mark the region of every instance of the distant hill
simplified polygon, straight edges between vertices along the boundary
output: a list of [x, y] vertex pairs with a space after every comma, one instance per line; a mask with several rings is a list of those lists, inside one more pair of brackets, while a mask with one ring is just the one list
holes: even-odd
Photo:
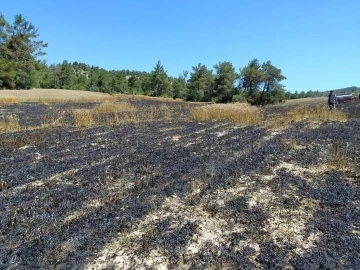
[[293, 99], [309, 97], [324, 97], [328, 95], [330, 91], [335, 91], [333, 92], [337, 94], [344, 93], [351, 93], [355, 95], [359, 95], [360, 93], [360, 87], [354, 86], [350, 86], [352, 87], [348, 87], [337, 89], [332, 89], [324, 91], [312, 90], [307, 91], [307, 92], [303, 91], [299, 92], [297, 90], [295, 93], [287, 92], [286, 95], [288, 99]]
[[[333, 91], [338, 94], [341, 93], [360, 93], [360, 87], [352, 86], [353, 87], [349, 87], [338, 89], [334, 89], [331, 91]], [[324, 92], [328, 94], [330, 90], [328, 91], [326, 91]]]

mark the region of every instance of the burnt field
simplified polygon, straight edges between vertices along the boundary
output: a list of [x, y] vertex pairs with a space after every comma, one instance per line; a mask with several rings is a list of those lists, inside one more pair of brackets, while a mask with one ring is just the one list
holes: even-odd
[[[128, 100], [134, 110], [126, 122], [116, 124], [79, 126], [70, 112], [74, 109], [87, 109], [96, 105], [89, 103], [58, 103], [49, 104], [27, 103], [0, 105], [2, 115], [13, 115], [20, 121], [17, 130], [0, 132], [0, 269], [276, 269], [356, 269], [360, 263], [360, 103], [343, 104], [337, 108], [348, 116], [347, 121], [292, 121], [288, 127], [274, 129], [267, 126], [266, 122], [275, 117], [281, 118], [289, 108], [284, 105], [263, 108], [265, 120], [262, 124], [239, 125], [229, 121], [200, 121], [191, 117], [192, 109], [201, 105], [176, 102], [168, 103], [145, 100]], [[125, 112], [118, 112], [118, 117], [125, 117]]]

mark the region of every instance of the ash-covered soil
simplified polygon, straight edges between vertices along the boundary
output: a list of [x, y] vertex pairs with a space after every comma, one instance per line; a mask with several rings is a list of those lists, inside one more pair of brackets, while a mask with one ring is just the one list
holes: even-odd
[[[360, 118], [353, 117], [348, 122], [315, 124], [298, 123], [281, 132], [270, 131], [263, 127], [241, 127], [225, 122], [193, 122], [180, 117], [169, 121], [158, 121], [107, 127], [81, 129], [66, 127], [35, 129], [0, 135], [0, 269], [207, 269], [211, 267], [215, 269], [358, 269], [360, 262], [360, 163]], [[36, 123], [37, 113], [46, 107], [33, 105], [19, 107], [30, 125]], [[334, 162], [343, 163], [345, 158], [345, 169], [335, 169]], [[26, 108], [33, 108], [34, 118]], [[355, 112], [358, 107], [352, 103]]]
[[[63, 118], [63, 124], [67, 125], [71, 123], [71, 111], [74, 109], [90, 109], [102, 102], [81, 103], [68, 101], [70, 102], [58, 103], [45, 103], [25, 102], [17, 104], [0, 104], [0, 118], [6, 116], [12, 115], [18, 117], [20, 126], [25, 127], [37, 127], [47, 123], [52, 119]], [[158, 108], [162, 105], [168, 106], [172, 112], [176, 112], [178, 118], [188, 117], [189, 109], [194, 106], [200, 106], [195, 104], [186, 104], [178, 102], [162, 102], [154, 100], [146, 100], [126, 99], [124, 101], [133, 105], [140, 111], [151, 107]]]

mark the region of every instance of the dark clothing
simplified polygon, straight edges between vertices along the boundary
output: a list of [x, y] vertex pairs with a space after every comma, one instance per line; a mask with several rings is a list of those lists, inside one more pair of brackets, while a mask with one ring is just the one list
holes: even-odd
[[337, 98], [335, 94], [331, 93], [328, 95], [328, 100], [329, 108], [331, 109], [335, 108], [335, 106]]
[[335, 94], [329, 94], [328, 97], [328, 103], [331, 104], [335, 104], [336, 102], [337, 97], [336, 96]]

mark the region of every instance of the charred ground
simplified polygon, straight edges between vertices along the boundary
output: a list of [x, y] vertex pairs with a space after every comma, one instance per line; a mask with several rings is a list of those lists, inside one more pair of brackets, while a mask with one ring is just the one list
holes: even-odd
[[[180, 103], [169, 104], [177, 112], [171, 120], [156, 119], [150, 122], [131, 123], [114, 126], [79, 128], [68, 126], [36, 128], [0, 134], [0, 268], [9, 269], [143, 269], [229, 269], [280, 268], [309, 269], [313, 268], [354, 269], [360, 264], [360, 240], [359, 177], [360, 135], [359, 103], [345, 104], [338, 108], [346, 111], [350, 117], [348, 122], [295, 123], [283, 131], [274, 131], [260, 125], [243, 127], [224, 121], [203, 122], [188, 120], [190, 107]], [[39, 126], [43, 116], [51, 112], [57, 113], [81, 106], [86, 108], [94, 104], [45, 104], [24, 103], [2, 106], [3, 112], [18, 115], [22, 126]], [[133, 100], [136, 107], [160, 105], [155, 102]], [[284, 107], [264, 108], [267, 115], [280, 114]]]

